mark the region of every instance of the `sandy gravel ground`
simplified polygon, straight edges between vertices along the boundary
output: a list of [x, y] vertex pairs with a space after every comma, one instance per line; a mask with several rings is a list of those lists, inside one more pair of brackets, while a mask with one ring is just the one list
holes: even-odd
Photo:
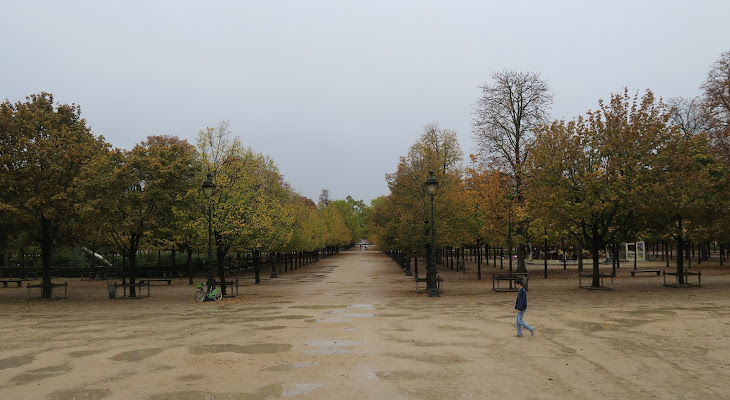
[[702, 288], [665, 288], [657, 276], [630, 277], [628, 264], [621, 268], [610, 292], [579, 289], [575, 269], [564, 271], [560, 265], [550, 265], [550, 279], [542, 279], [542, 265], [530, 265], [529, 308], [524, 319], [537, 328], [535, 337], [514, 338], [514, 293], [492, 292], [492, 266], [483, 266], [483, 280], [478, 281], [474, 264], [468, 262], [466, 274], [439, 266], [445, 289], [441, 299], [415, 293], [412, 279], [382, 253], [354, 249], [255, 285], [250, 275], [238, 276], [245, 280], [241, 296], [215, 303], [194, 303], [194, 290], [182, 279], [169, 286], [153, 286], [151, 299], [108, 299], [106, 281], [69, 280], [69, 299], [52, 301], [29, 299], [26, 288], [0, 288], [0, 399], [182, 399], [186, 400], [255, 399], [668, 399], [730, 398], [730, 271], [706, 263], [692, 268], [703, 271]]

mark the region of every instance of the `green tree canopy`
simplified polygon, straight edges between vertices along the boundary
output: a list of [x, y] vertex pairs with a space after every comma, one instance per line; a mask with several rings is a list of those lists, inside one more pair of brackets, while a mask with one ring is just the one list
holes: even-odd
[[469, 237], [468, 227], [464, 220], [464, 215], [469, 215], [468, 206], [462, 203], [464, 192], [461, 167], [462, 155], [455, 132], [447, 129], [441, 129], [435, 124], [429, 124], [418, 141], [410, 149], [407, 157], [401, 157], [396, 172], [385, 176], [391, 193], [375, 205], [370, 222], [373, 239], [379, 248], [386, 250], [402, 250], [408, 257], [425, 256], [425, 246], [429, 244], [430, 199], [425, 188], [425, 181], [430, 170], [434, 172], [439, 182], [439, 188], [435, 198], [435, 218], [437, 247], [464, 243]]
[[[78, 239], [82, 231], [78, 204], [83, 201], [78, 185], [83, 169], [95, 155], [104, 150], [107, 146], [102, 137], [95, 137], [81, 115], [80, 105], [56, 104], [52, 95], [46, 92], [28, 96], [25, 102], [11, 103], [7, 100], [0, 104], [0, 212], [4, 218], [15, 221], [16, 227], [21, 227], [40, 248], [44, 271], [43, 286], [51, 285], [50, 269], [54, 251], [61, 246], [68, 245]], [[43, 297], [50, 297], [50, 290], [43, 290]]]
[[599, 286], [599, 255], [606, 245], [621, 240], [641, 220], [640, 214], [646, 207], [645, 201], [650, 191], [651, 177], [656, 164], [656, 155], [672, 130], [668, 123], [670, 113], [663, 103], [656, 101], [651, 91], [647, 91], [644, 96], [631, 98], [626, 89], [623, 94], [612, 95], [609, 103], [599, 102], [599, 109], [568, 123], [557, 121], [538, 130], [537, 138], [531, 150], [529, 191], [526, 199], [533, 213], [551, 228], [567, 232], [591, 251], [593, 259], [593, 286]]
[[[111, 235], [117, 247], [127, 257], [129, 264], [128, 275], [131, 283], [135, 283], [138, 251], [142, 245], [156, 238], [162, 238], [165, 226], [169, 224], [174, 216], [174, 210], [182, 200], [180, 194], [188, 191], [193, 184], [196, 171], [194, 161], [194, 148], [184, 140], [168, 136], [152, 136], [129, 151], [116, 149], [96, 158], [95, 162], [87, 169], [85, 184], [89, 199], [85, 204], [87, 214]], [[132, 287], [131, 296], [136, 294]]]
[[[224, 280], [224, 269], [223, 262], [227, 254], [233, 249], [257, 251], [264, 250], [275, 250], [285, 245], [291, 238], [294, 219], [291, 208], [287, 206], [288, 193], [278, 169], [271, 158], [256, 153], [251, 149], [243, 146], [237, 137], [232, 137], [227, 122], [222, 122], [216, 127], [210, 127], [200, 130], [198, 137], [198, 153], [204, 172], [211, 174], [215, 188], [212, 198], [208, 199], [201, 195], [200, 199], [202, 207], [207, 208], [208, 201], [212, 203], [212, 228], [215, 241], [218, 275]], [[259, 282], [257, 269], [256, 282]]]

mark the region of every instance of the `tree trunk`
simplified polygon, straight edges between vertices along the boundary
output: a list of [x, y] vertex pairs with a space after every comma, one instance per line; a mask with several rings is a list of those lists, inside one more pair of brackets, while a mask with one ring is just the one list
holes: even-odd
[[476, 255], [475, 255], [477, 263], [478, 275], [478, 280], [482, 280], [481, 271], [481, 261], [482, 263], [481, 256], [481, 250], [480, 239], [477, 239], [476, 242]]
[[723, 254], [724, 249], [724, 245], [725, 244], [721, 243], [719, 245], [719, 260], [720, 266], [723, 266], [724, 260], [724, 252]]
[[578, 272], [581, 273], [583, 272], [583, 259], [582, 255], [583, 249], [580, 240], [577, 244], [577, 248], [576, 250], [577, 254], [578, 268]]
[[446, 254], [446, 266], [450, 266], [450, 269], [453, 269], [453, 248], [449, 246], [445, 248]]
[[193, 251], [192, 246], [187, 248], [186, 268], [188, 273], [189, 282], [189, 286], [194, 284], [194, 278], [193, 274], [192, 261]]
[[[137, 246], [131, 246], [127, 256], [129, 263], [127, 271], [129, 279], [129, 284], [134, 285], [136, 282], [136, 260]], [[130, 285], [129, 297], [136, 297], [136, 290], [135, 286], [131, 286]]]
[[176, 262], [175, 258], [176, 254], [175, 247], [174, 244], [171, 248], [171, 256], [172, 260], [170, 269], [169, 273], [169, 277], [172, 278], [176, 268]]
[[259, 284], [260, 282], [260, 253], [258, 249], [254, 249], [253, 252], [254, 267], [255, 275], [255, 284]]
[[600, 256], [601, 244], [594, 242], [591, 249], [592, 259], [593, 264], [592, 273], [592, 282], [591, 287], [600, 288], [600, 268], [599, 270]]
[[51, 236], [51, 224], [45, 217], [41, 217], [41, 239], [40, 243], [41, 247], [41, 257], [43, 269], [42, 274], [42, 278], [41, 297], [49, 300], [52, 296], [51, 277], [51, 267], [53, 248]]
[[526, 256], [527, 252], [526, 250], [527, 246], [525, 245], [518, 245], [517, 248], [517, 272], [522, 273], [527, 273], [526, 266]]
[[677, 278], [679, 284], [684, 284], [684, 275], [683, 277], [684, 269], [684, 259], [683, 255], [684, 249], [684, 241], [682, 223], [682, 218], [679, 216], [677, 216], [677, 229], [676, 233], [677, 245], [676, 257], [677, 261]]
[[122, 251], [122, 259], [121, 272], [122, 284], [126, 284], [127, 282], [127, 274], [128, 274], [126, 266], [127, 264], [127, 254], [123, 249]]

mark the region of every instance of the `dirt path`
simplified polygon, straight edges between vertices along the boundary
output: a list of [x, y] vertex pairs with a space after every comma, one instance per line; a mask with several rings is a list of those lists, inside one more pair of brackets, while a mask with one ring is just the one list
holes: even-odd
[[246, 282], [240, 297], [215, 303], [195, 304], [192, 289], [182, 281], [170, 286], [154, 286], [151, 298], [135, 300], [108, 300], [104, 282], [69, 281], [69, 299], [57, 301], [27, 300], [26, 288], [0, 289], [0, 336], [0, 397], [11, 399], [253, 399], [274, 398], [317, 399], [498, 399], [517, 399], [527, 394], [540, 399], [660, 399], [727, 398], [730, 388], [730, 311], [729, 275], [703, 276], [703, 289], [663, 289], [660, 278], [617, 278], [615, 291], [589, 292], [575, 288], [574, 279], [562, 278], [559, 269], [550, 280], [531, 278], [527, 321], [538, 328], [535, 337], [514, 338], [514, 293], [493, 293], [487, 276], [493, 270], [485, 266], [485, 280], [477, 281], [471, 264], [467, 274], [441, 268], [446, 293], [438, 300], [415, 294], [413, 281], [382, 253], [355, 249], [255, 285]]

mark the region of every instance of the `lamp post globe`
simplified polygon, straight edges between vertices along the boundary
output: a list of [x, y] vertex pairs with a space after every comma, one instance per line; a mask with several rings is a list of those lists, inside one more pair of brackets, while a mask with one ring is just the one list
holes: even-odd
[[434, 196], [438, 188], [439, 183], [437, 179], [434, 175], [433, 171], [429, 171], [429, 174], [426, 180], [425, 185], [427, 193], [432, 197]]
[[208, 197], [212, 196], [215, 185], [212, 181], [212, 174], [208, 173], [206, 178], [202, 185], [203, 190], [206, 196], [207, 197]]
[[431, 242], [429, 258], [427, 266], [427, 277], [429, 285], [429, 292], [428, 297], [440, 297], [438, 290], [436, 271], [436, 259], [435, 255], [436, 251], [435, 242], [434, 206], [434, 197], [438, 188], [438, 180], [434, 175], [433, 171], [429, 171], [429, 175], [425, 183], [426, 190], [430, 198], [431, 212]]

